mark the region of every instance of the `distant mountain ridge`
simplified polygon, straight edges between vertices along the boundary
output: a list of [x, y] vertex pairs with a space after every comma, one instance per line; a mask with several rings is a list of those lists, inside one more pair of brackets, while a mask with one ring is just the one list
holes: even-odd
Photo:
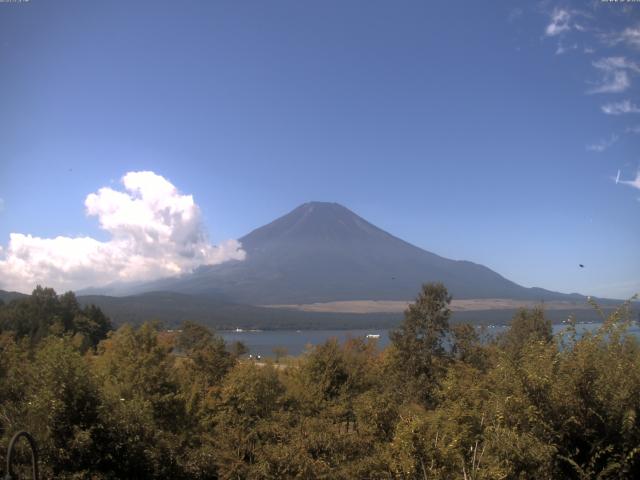
[[7, 303], [13, 300], [23, 298], [27, 296], [26, 294], [21, 293], [12, 291], [8, 291], [0, 290], [0, 300], [6, 303]]
[[442, 281], [454, 297], [460, 299], [483, 298], [498, 298], [541, 301], [550, 300], [584, 300], [583, 296], [576, 294], [564, 294], [539, 288], [527, 288], [513, 282], [484, 266], [472, 262], [451, 260], [419, 248], [375, 226], [342, 205], [324, 202], [308, 202], [268, 224], [256, 229], [239, 239], [248, 256], [244, 261], [232, 261], [219, 265], [202, 267], [187, 275], [144, 283], [86, 290], [81, 293], [128, 294], [161, 291], [211, 297], [229, 302], [253, 305], [296, 304], [349, 300], [412, 300], [423, 282]]
[[[127, 323], [136, 325], [149, 320], [161, 321], [165, 328], [178, 328], [186, 320], [194, 321], [220, 330], [240, 328], [249, 329], [290, 330], [301, 329], [329, 329], [392, 328], [398, 325], [402, 317], [402, 312], [369, 311], [356, 313], [341, 311], [308, 311], [285, 308], [270, 308], [232, 303], [202, 295], [190, 295], [172, 292], [155, 291], [131, 296], [78, 295], [78, 300], [82, 306], [93, 304], [101, 308], [113, 322], [117, 326]], [[498, 305], [496, 310], [461, 310], [456, 308], [455, 303], [466, 301], [454, 300], [452, 322], [467, 322], [475, 324], [507, 324], [516, 312], [516, 308], [504, 308]], [[571, 312], [578, 321], [591, 322], [602, 320], [594, 309], [587, 309], [579, 302], [575, 302], [575, 308], [566, 305], [560, 309], [546, 309], [546, 316], [555, 323], [563, 322]], [[27, 299], [29, 295], [13, 292], [0, 291], [0, 297], [5, 303]], [[607, 313], [616, 305], [610, 302], [602, 308]]]

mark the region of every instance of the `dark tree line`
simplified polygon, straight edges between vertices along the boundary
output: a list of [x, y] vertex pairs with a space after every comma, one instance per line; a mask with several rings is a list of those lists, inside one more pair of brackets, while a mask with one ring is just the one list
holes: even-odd
[[57, 295], [51, 289], [37, 289], [30, 298], [0, 306], [0, 446], [5, 447], [10, 434], [19, 428], [31, 431], [40, 443], [45, 478], [92, 479], [140, 478], [229, 479], [553, 479], [640, 478], [640, 349], [637, 339], [627, 331], [630, 322], [627, 304], [611, 314], [597, 331], [579, 336], [573, 323], [564, 335], [555, 337], [542, 309], [522, 310], [514, 318], [510, 329], [497, 339], [481, 341], [477, 329], [465, 324], [449, 325], [449, 295], [442, 284], [427, 284], [406, 312], [404, 321], [391, 335], [391, 346], [381, 351], [373, 340], [354, 338], [342, 344], [333, 339], [281, 364], [257, 363], [242, 356], [242, 345], [229, 346], [209, 329], [187, 321], [180, 334], [169, 334], [153, 323], [109, 331], [109, 321], [95, 307], [80, 308], [72, 294]]
[[98, 307], [91, 305], [82, 308], [73, 292], [68, 292], [62, 295], [57, 295], [53, 289], [38, 286], [29, 297], [13, 300], [6, 304], [0, 304], [0, 332], [8, 330], [17, 341], [26, 338], [34, 345], [49, 335], [68, 335], [75, 336], [75, 341], [84, 350], [90, 347], [94, 348], [107, 334], [112, 328], [111, 322]]

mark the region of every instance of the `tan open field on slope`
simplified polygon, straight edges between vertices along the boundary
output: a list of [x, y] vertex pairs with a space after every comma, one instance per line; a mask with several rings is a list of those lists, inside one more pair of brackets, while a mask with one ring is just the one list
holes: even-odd
[[[262, 305], [263, 307], [287, 309], [311, 312], [340, 313], [397, 313], [402, 312], [409, 306], [410, 301], [388, 301], [355, 300], [351, 301], [338, 301], [321, 303], [303, 304]], [[530, 308], [540, 304], [538, 302], [503, 299], [464, 299], [462, 300], [453, 300], [450, 307], [454, 311], [465, 311], [506, 310], [522, 308]], [[543, 303], [546, 310], [565, 310], [588, 309], [592, 307], [585, 302], [571, 302], [556, 301]]]

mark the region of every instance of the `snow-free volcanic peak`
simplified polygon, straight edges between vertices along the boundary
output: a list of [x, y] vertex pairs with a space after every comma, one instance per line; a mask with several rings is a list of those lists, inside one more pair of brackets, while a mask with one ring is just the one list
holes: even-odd
[[424, 282], [442, 281], [455, 298], [497, 298], [531, 300], [568, 300], [569, 296], [537, 288], [526, 288], [512, 282], [486, 267], [471, 262], [450, 260], [417, 247], [382, 230], [340, 204], [324, 202], [310, 202], [301, 205], [278, 219], [254, 230], [239, 240], [248, 255], [244, 261], [233, 261], [210, 267], [203, 267], [191, 274], [178, 278], [158, 281], [136, 288], [136, 292], [158, 290], [195, 294], [218, 295], [237, 302], [258, 305], [324, 302], [340, 300], [412, 300]]

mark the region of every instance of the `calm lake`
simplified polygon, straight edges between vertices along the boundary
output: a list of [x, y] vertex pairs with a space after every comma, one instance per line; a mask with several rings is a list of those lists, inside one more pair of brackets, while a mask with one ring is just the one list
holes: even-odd
[[[389, 344], [389, 330], [375, 330], [353, 329], [355, 330], [302, 330], [226, 331], [218, 332], [228, 344], [234, 341], [242, 341], [249, 349], [251, 354], [265, 356], [263, 357], [273, 356], [273, 348], [278, 347], [285, 347], [289, 355], [300, 355], [308, 345], [319, 345], [331, 338], [335, 338], [342, 342], [349, 338], [362, 337], [369, 335], [378, 335], [377, 342], [382, 349]], [[590, 324], [577, 324], [578, 333], [597, 329], [601, 324], [594, 323]], [[499, 326], [485, 329], [490, 335], [499, 333], [507, 327]], [[630, 329], [631, 333], [640, 338], [640, 327], [635, 323]], [[553, 333], [558, 333], [567, 327], [564, 325], [553, 325]]]

